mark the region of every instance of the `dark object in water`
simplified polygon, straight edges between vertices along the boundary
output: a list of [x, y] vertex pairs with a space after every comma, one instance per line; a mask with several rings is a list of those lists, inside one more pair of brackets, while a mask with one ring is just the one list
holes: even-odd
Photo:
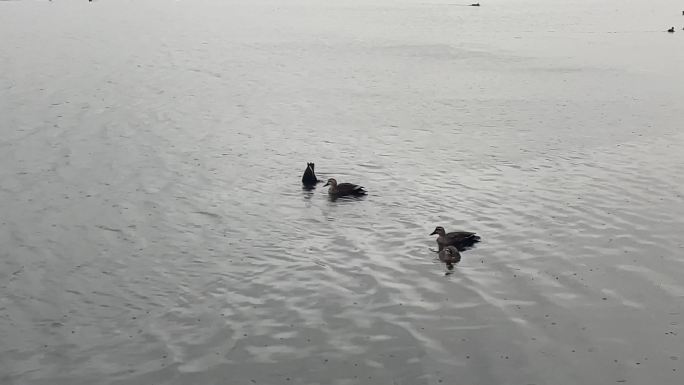
[[453, 265], [461, 261], [461, 256], [457, 248], [453, 246], [448, 246], [438, 253], [440, 261], [446, 263], [448, 269], [451, 270], [453, 269]]
[[667, 30], [667, 32], [672, 33], [676, 32], [675, 31], [674, 27], [671, 27], [671, 28]]
[[444, 227], [438, 226], [430, 235], [438, 234], [437, 242], [439, 251], [441, 251], [448, 246], [455, 246], [460, 252], [471, 247], [476, 243], [479, 242], [481, 238], [472, 232], [460, 231], [446, 233]]
[[315, 174], [315, 167], [314, 163], [307, 163], [307, 167], [303, 175], [302, 179], [302, 183], [305, 185], [310, 186], [314, 185], [318, 183], [318, 180]]
[[368, 194], [362, 186], [350, 183], [339, 183], [333, 178], [329, 178], [327, 182], [324, 186], [330, 186], [328, 191], [329, 195], [336, 197], [347, 196], [360, 196]]
[[479, 7], [480, 5], [479, 1], [478, 3], [474, 3], [469, 6]]

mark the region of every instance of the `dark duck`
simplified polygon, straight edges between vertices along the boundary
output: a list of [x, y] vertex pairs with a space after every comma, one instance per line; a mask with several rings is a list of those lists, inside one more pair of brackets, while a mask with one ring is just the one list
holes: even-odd
[[462, 251], [471, 247], [481, 239], [476, 233], [463, 231], [458, 231], [447, 233], [443, 227], [439, 226], [429, 235], [437, 234], [438, 238], [436, 239], [438, 246], [440, 252], [447, 246], [453, 246], [457, 248], [457, 250]]
[[453, 270], [453, 265], [461, 261], [461, 256], [458, 250], [455, 246], [447, 246], [442, 250], [438, 254], [440, 261], [444, 262], [449, 270]]
[[307, 167], [302, 177], [302, 184], [306, 186], [313, 186], [317, 184], [318, 180], [315, 174], [315, 167], [314, 163], [307, 163]]
[[362, 186], [350, 183], [339, 183], [333, 178], [329, 178], [327, 182], [324, 186], [330, 186], [328, 192], [331, 197], [354, 196], [362, 196], [367, 194], [366, 190]]

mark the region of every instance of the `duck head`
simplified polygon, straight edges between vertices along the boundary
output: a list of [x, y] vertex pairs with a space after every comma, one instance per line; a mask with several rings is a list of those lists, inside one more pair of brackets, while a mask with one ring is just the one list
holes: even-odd
[[439, 226], [437, 226], [434, 231], [430, 234], [428, 235], [432, 235], [437, 234], [441, 236], [445, 235], [446, 233], [443, 227]]
[[328, 186], [336, 187], [337, 185], [337, 181], [333, 178], [329, 178], [326, 183], [323, 187]]

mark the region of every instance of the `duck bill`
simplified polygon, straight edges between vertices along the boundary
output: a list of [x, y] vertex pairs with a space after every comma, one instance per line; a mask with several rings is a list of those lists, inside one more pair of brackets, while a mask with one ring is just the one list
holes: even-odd
[[433, 235], [437, 234], [437, 231], [436, 230], [431, 233], [428, 235]]
[[329, 182], [327, 182], [322, 186], [324, 187], [329, 186]]

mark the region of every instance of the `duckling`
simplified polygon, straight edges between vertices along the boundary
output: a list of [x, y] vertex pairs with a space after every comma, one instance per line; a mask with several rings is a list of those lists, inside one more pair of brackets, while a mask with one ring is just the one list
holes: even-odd
[[350, 183], [339, 183], [333, 178], [329, 178], [327, 182], [323, 187], [330, 186], [328, 191], [329, 195], [337, 197], [346, 196], [361, 196], [367, 194], [366, 190], [362, 186]]
[[667, 32], [672, 33], [676, 32], [675, 31], [674, 27], [671, 27], [671, 28], [667, 30]]
[[460, 251], [465, 250], [481, 240], [482, 239], [473, 232], [459, 231], [447, 233], [443, 227], [439, 226], [429, 235], [439, 234], [436, 240], [438, 245], [439, 251], [441, 251], [447, 246], [455, 246]]
[[439, 252], [438, 256], [439, 256], [440, 261], [444, 262], [449, 270], [453, 269], [453, 265], [461, 261], [461, 256], [457, 248], [453, 246], [446, 246], [443, 250]]
[[316, 176], [314, 171], [315, 167], [314, 163], [307, 163], [307, 167], [303, 175], [302, 179], [302, 183], [305, 185], [311, 186], [317, 184], [318, 180]]

